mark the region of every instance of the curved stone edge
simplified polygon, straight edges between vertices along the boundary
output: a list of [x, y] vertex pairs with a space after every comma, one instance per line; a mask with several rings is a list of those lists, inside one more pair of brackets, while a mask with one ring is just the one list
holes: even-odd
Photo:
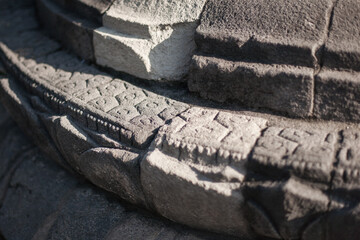
[[[330, 129], [336, 134], [329, 134], [328, 130], [318, 133], [307, 130], [270, 127], [264, 128], [264, 124], [259, 123], [262, 129], [260, 138], [256, 135], [248, 150], [242, 153], [237, 149], [235, 155], [228, 151], [213, 151], [220, 144], [215, 141], [206, 146], [207, 139], [180, 141], [176, 131], [179, 118], [186, 122], [193, 122], [193, 126], [197, 126], [203, 122], [211, 124], [214, 119], [216, 125], [205, 126], [203, 136], [209, 137], [208, 131], [216, 133], [220, 125], [229, 124], [225, 117], [210, 111], [210, 118], [206, 112], [197, 115], [193, 108], [172, 121], [176, 127], [169, 132], [161, 130], [158, 135], [160, 139], [169, 135], [169, 144], [160, 144], [149, 152], [141, 163], [153, 183], [146, 185], [147, 179], [143, 180], [148, 204], [167, 217], [180, 222], [189, 222], [201, 228], [214, 229], [233, 234], [248, 234], [247, 221], [257, 234], [263, 236], [291, 238], [300, 236], [299, 226], [305, 227], [309, 220], [322, 214], [326, 215], [332, 209], [343, 209], [357, 204], [358, 168], [358, 135], [356, 128], [345, 131], [338, 129]], [[48, 124], [47, 130], [51, 136], [71, 139], [77, 143], [73, 146], [66, 143], [56, 143], [60, 149], [71, 149], [78, 146], [80, 150], [95, 146], [88, 154], [95, 157], [99, 154], [110, 155], [107, 159], [120, 158], [129, 159], [123, 151], [137, 154], [136, 149], [132, 149], [119, 143], [72, 123], [70, 119], [78, 119], [77, 115], [63, 117], [56, 113], [54, 117], [46, 115], [48, 106], [44, 106], [44, 102], [51, 106], [51, 98], [39, 99], [33, 95], [30, 102], [41, 114], [46, 113], [42, 119]], [[211, 220], [222, 216], [222, 210], [198, 208], [193, 206], [213, 206], [212, 199], [203, 196], [216, 196], [231, 203], [235, 202], [246, 206], [235, 219], [245, 219], [246, 223], [236, 222], [224, 231], [219, 223]], [[196, 189], [195, 204], [185, 207], [196, 211], [195, 216], [185, 214], [184, 208], [180, 209], [168, 207], [163, 203], [167, 197], [161, 198], [156, 197], [159, 189], [165, 190], [163, 178], [168, 179], [166, 189], [170, 194], [178, 183], [184, 187], [173, 196], [186, 195], [187, 188]], [[78, 157], [79, 153], [75, 151], [74, 155], [65, 154], [65, 158], [80, 172], [82, 166]], [[99, 186], [100, 184], [99, 176], [90, 171], [98, 171], [96, 165], [100, 163], [95, 162], [88, 170]], [[110, 154], [103, 149], [113, 145], [123, 150], [116, 154]], [[186, 174], [169, 169], [163, 169], [167, 162], [184, 170]], [[297, 214], [294, 219], [304, 219], [287, 223], [285, 220], [289, 211]], [[14, 74], [28, 88], [28, 92], [34, 91], [32, 87], [21, 76]], [[8, 69], [18, 60], [14, 58], [4, 58]], [[270, 192], [272, 200], [271, 204], [258, 192]], [[284, 209], [284, 200], [297, 203]], [[296, 207], [298, 202], [307, 202], [300, 211]], [[232, 214], [231, 209], [237, 208], [236, 204], [231, 204], [226, 212]], [[295, 189], [303, 189], [304, 195], [299, 194]], [[52, 131], [52, 126], [58, 126], [59, 131]], [[168, 146], [168, 150], [160, 149], [160, 145]], [[262, 220], [263, 224], [258, 225], [256, 221]], [[19, 66], [18, 71], [27, 70]], [[314, 207], [315, 211], [309, 211], [309, 207]], [[281, 206], [274, 207], [273, 201]], [[129, 184], [123, 176], [124, 184]], [[209, 219], [202, 224], [201, 219]], [[104, 182], [110, 180], [103, 176]], [[157, 163], [158, 158], [164, 165]], [[89, 142], [83, 141], [89, 136]], [[111, 192], [117, 189], [109, 187]], [[129, 160], [131, 166], [135, 161]], [[125, 168], [129, 165], [119, 164]], [[240, 196], [244, 195], [245, 203]], [[244, 122], [244, 118], [236, 121]], [[183, 158], [179, 154], [184, 151]], [[173, 198], [173, 203], [179, 200]], [[234, 159], [235, 161], [221, 161]], [[20, 102], [18, 105], [27, 105]], [[238, 163], [231, 166], [232, 162]], [[182, 203], [173, 205], [178, 206]]]
[[67, 172], [41, 153], [22, 133], [6, 112], [4, 108], [0, 105], [0, 234], [0, 238], [4, 240], [14, 240], [18, 239], [27, 240], [67, 239], [88, 240], [102, 239], [106, 240], [125, 239], [142, 239], [146, 237], [159, 240], [178, 239], [208, 240], [215, 239], [235, 239], [228, 236], [219, 235], [212, 233], [197, 231], [171, 222], [135, 208], [119, 200], [115, 197], [90, 185], [81, 178], [77, 178]]
[[[195, 49], [194, 35], [197, 24], [196, 20], [170, 24], [162, 24], [154, 25], [151, 23], [139, 26], [123, 20], [121, 16], [113, 16], [110, 23], [104, 14], [104, 26], [90, 21], [82, 16], [66, 11], [66, 4], [59, 4], [51, 0], [36, 0], [39, 19], [51, 36], [57, 39], [83, 59], [92, 61], [101, 66], [108, 67], [118, 71], [128, 73], [140, 78], [161, 81], [183, 81], [188, 71], [190, 64], [192, 55]], [[197, 3], [194, 5], [202, 5]], [[146, 37], [142, 36], [144, 33]]]
[[[231, 58], [224, 58], [220, 53], [210, 57], [207, 51], [211, 48], [202, 45], [212, 44], [211, 39], [199, 37], [207, 33], [202, 33], [202, 24], [197, 28], [197, 43], [200, 47], [197, 53], [193, 55], [194, 45], [193, 41], [183, 41], [181, 35], [188, 37], [193, 34], [196, 24], [187, 23], [174, 26], [160, 34], [165, 35], [174, 30], [178, 34], [170, 34], [173, 42], [165, 41], [160, 43], [154, 48], [153, 44], [155, 40], [147, 33], [146, 37], [137, 34], [138, 27], [133, 26], [135, 32], [130, 33], [126, 24], [119, 24], [126, 30], [112, 29], [111, 25], [102, 27], [83, 24], [77, 25], [76, 22], [85, 20], [77, 20], [76, 16], [67, 16], [65, 12], [48, 0], [38, 0], [38, 5], [41, 21], [48, 25], [47, 29], [56, 33], [51, 34], [71, 47], [81, 57], [94, 61], [99, 65], [130, 73], [135, 76], [146, 79], [163, 79], [172, 80], [181, 79], [184, 74], [189, 72], [188, 86], [190, 91], [197, 92], [204, 98], [220, 102], [229, 101], [235, 101], [243, 106], [267, 109], [282, 114], [303, 118], [315, 118], [329, 120], [359, 122], [358, 91], [357, 82], [358, 72], [349, 72], [340, 68], [328, 69], [326, 56], [327, 50], [322, 54], [322, 46], [328, 46], [324, 43], [325, 39], [319, 28], [317, 35], [319, 39], [311, 44], [307, 52], [298, 49], [302, 47], [295, 47], [302, 53], [306, 52], [310, 62], [316, 59], [317, 64], [300, 64], [300, 67], [289, 64], [270, 65], [256, 61], [252, 63], [247, 60], [237, 61]], [[325, 29], [330, 15], [329, 11], [336, 5], [330, 4], [326, 10], [326, 19], [322, 20], [321, 26]], [[160, 62], [166, 58], [162, 55], [169, 52], [168, 45], [176, 45], [166, 62], [166, 66]], [[185, 50], [191, 53], [188, 60], [184, 60], [178, 53]], [[276, 44], [268, 44], [268, 48], [275, 53], [274, 46], [287, 48]], [[323, 57], [325, 62], [324, 68], [318, 69]], [[222, 38], [230, 41], [232, 37], [224, 37], [227, 33], [221, 33]], [[87, 54], [91, 52], [94, 56], [85, 56], [82, 52]], [[193, 56], [191, 63], [189, 62], [190, 56]], [[93, 46], [91, 50], [85, 46]], [[223, 47], [225, 51], [231, 47]], [[66, 27], [58, 28], [59, 24]], [[182, 67], [176, 67], [180, 62]], [[250, 48], [254, 43], [249, 43]], [[219, 89], [223, 89], [220, 95]], [[231, 46], [235, 44], [226, 43]], [[190, 65], [190, 71], [183, 69], [188, 69]], [[43, 6], [48, 6], [45, 10]], [[325, 1], [329, 3], [333, 1]], [[202, 15], [206, 16], [206, 12]]]
[[[140, 148], [144, 148], [149, 145], [153, 137], [155, 129], [150, 125], [148, 129], [145, 125], [142, 127], [128, 121], [121, 120], [91, 106], [86, 105], [81, 101], [68, 95], [45, 81], [37, 75], [30, 71], [27, 67], [23, 65], [14, 52], [13, 52], [8, 48], [4, 44], [0, 43], [0, 57], [3, 61], [6, 68], [10, 72], [26, 86], [28, 90], [36, 95], [45, 101], [50, 103], [51, 108], [58, 113], [66, 113], [73, 117], [83, 125], [101, 133], [106, 133], [113, 138], [127, 144]], [[45, 66], [45, 73], [48, 66]], [[43, 68], [40, 65], [40, 70]]]
[[[233, 134], [226, 134], [230, 139], [220, 141], [222, 148], [234, 145], [230, 140], [244, 128], [243, 146], [250, 140], [248, 148], [222, 149], [216, 153], [211, 149], [220, 147], [216, 140], [205, 145], [199, 137], [190, 138], [195, 131], [194, 126], [198, 126], [205, 131], [210, 128], [217, 130], [212, 119], [226, 126], [234, 121], [234, 114], [220, 113], [215, 110], [203, 110], [199, 108], [192, 108], [162, 128], [147, 153], [131, 149], [90, 130], [78, 127], [68, 115], [58, 116], [46, 107], [38, 97], [30, 97], [32, 108], [23, 108], [28, 105], [24, 101], [19, 103], [17, 112], [35, 113], [43, 124], [40, 128], [45, 128], [53, 142], [72, 168], [82, 174], [95, 184], [133, 203], [146, 205], [168, 218], [194, 227], [250, 238], [255, 238], [253, 231], [260, 236], [266, 236], [276, 238], [301, 236], [300, 229], [306, 225], [308, 221], [320, 215], [325, 215], [333, 208], [335, 212], [356, 204], [356, 184], [353, 189], [344, 183], [341, 176], [335, 178], [340, 184], [330, 184], [333, 180], [321, 177], [330, 174], [322, 167], [316, 172], [316, 165], [293, 164], [293, 170], [280, 164], [278, 170], [286, 171], [284, 175], [276, 181], [278, 175], [275, 171], [273, 176], [260, 171], [261, 167], [277, 167], [271, 164], [271, 157], [280, 150], [267, 145], [266, 153], [261, 150], [266, 142], [271, 142], [276, 133], [275, 129], [266, 127], [266, 121], [257, 118], [238, 116], [238, 122], [234, 125], [243, 124], [240, 129], [232, 129]], [[280, 130], [285, 145], [291, 150], [293, 141], [306, 141], [298, 147], [298, 155], [290, 156], [296, 160], [299, 156], [312, 161], [315, 151], [303, 144], [307, 142], [323, 149], [322, 143], [311, 139], [317, 136], [310, 133], [310, 140], [300, 135], [303, 131]], [[14, 92], [16, 85], [15, 81], [2, 80], [2, 100], [10, 109], [15, 107], [8, 102], [21, 98], [21, 91]], [[294, 214], [302, 214], [299, 221], [291, 222], [284, 221], [289, 211]], [[353, 159], [357, 159], [357, 150], [353, 149], [352, 138], [350, 134], [346, 145], [352, 149]], [[331, 193], [337, 185], [339, 193], [347, 192], [346, 197]], [[23, 116], [17, 117], [19, 123], [30, 120]], [[308, 167], [315, 169], [312, 175], [307, 176]], [[327, 142], [334, 143], [333, 137], [326, 135]], [[268, 162], [261, 162], [264, 155], [268, 154]], [[259, 166], [251, 167], [251, 161], [258, 162]], [[324, 156], [324, 162], [328, 156], [321, 152], [318, 157]], [[284, 208], [284, 201], [293, 203]], [[337, 170], [333, 170], [330, 163], [330, 170], [337, 174]], [[257, 181], [257, 174], [264, 176]], [[352, 199], [344, 202], [343, 198]], [[255, 128], [257, 133], [250, 131]], [[214, 156], [218, 156], [214, 163]], [[287, 174], [292, 176], [289, 180]], [[300, 136], [298, 140], [293, 138]]]
[[[293, 2], [285, 1], [280, 4], [276, 1], [243, 1], [229, 0], [223, 1], [209, 0], [205, 6], [195, 38], [198, 50], [193, 59], [189, 75], [188, 86], [191, 91], [198, 92], [202, 97], [220, 102], [228, 101], [235, 101], [244, 106], [264, 108], [296, 117], [355, 122], [360, 122], [359, 104], [360, 100], [359, 83], [359, 45], [357, 40], [359, 35], [358, 21], [355, 21], [358, 4], [348, 1], [327, 0], [314, 2], [310, 1]], [[300, 69], [300, 74], [293, 74]]]

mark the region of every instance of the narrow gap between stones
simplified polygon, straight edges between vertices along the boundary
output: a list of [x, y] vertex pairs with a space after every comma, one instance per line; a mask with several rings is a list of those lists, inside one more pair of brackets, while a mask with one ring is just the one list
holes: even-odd
[[329, 8], [329, 12], [325, 12], [327, 17], [324, 32], [323, 39], [321, 39], [321, 44], [318, 49], [315, 49], [314, 54], [313, 52], [315, 63], [315, 67], [314, 67], [312, 92], [311, 111], [310, 109], [311, 115], [315, 115], [314, 114], [315, 96], [316, 92], [316, 79], [318, 75], [321, 71], [323, 67], [324, 63], [324, 53], [326, 44], [330, 35], [330, 31], [332, 27], [334, 14], [335, 9], [339, 0], [334, 0]]

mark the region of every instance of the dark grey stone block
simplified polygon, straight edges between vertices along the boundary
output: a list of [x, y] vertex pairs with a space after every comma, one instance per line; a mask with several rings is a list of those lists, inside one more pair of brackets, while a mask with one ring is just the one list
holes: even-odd
[[333, 13], [329, 35], [329, 37], [326, 42], [323, 59], [325, 66], [332, 69], [346, 69], [360, 71], [360, 46], [359, 42], [360, 34], [360, 22], [358, 18], [359, 16], [360, 6], [358, 0], [349, 0], [347, 1], [337, 1]]
[[281, 112], [287, 113], [293, 116], [305, 117], [311, 115], [312, 108], [313, 70], [309, 68], [292, 67], [285, 65], [271, 65], [248, 63], [234, 62], [216, 58], [194, 55], [188, 86], [191, 91], [199, 92], [202, 97], [222, 102], [226, 100], [235, 100], [243, 106], [266, 108]]
[[112, 4], [113, 0], [52, 0], [55, 2], [70, 11], [73, 11], [89, 19], [99, 23], [102, 23], [102, 15]]
[[324, 69], [315, 77], [314, 115], [319, 118], [324, 119], [331, 119], [343, 121], [349, 121], [360, 122], [360, 75], [355, 72], [345, 72], [335, 71]]
[[44, 160], [37, 150], [32, 149], [27, 155], [25, 151], [22, 155], [23, 162], [15, 172], [13, 176], [8, 189], [2, 206], [0, 210], [0, 229], [6, 240], [27, 239], [31, 239], [35, 234], [37, 230], [50, 214], [56, 211], [63, 200], [70, 191], [75, 188], [76, 183], [75, 179], [69, 177], [66, 173], [53, 163], [43, 163]]
[[284, 1], [270, 0], [248, 0], [244, 1], [232, 0], [211, 0], [206, 3], [201, 19], [201, 23], [197, 30], [196, 37], [196, 41], [200, 52], [236, 60], [249, 61], [253, 62], [287, 64], [314, 67], [317, 63], [314, 55], [326, 37], [328, 18], [329, 20], [333, 0], [311, 1], [313, 0], [300, 1], [282, 0]]
[[78, 17], [70, 13], [63, 10], [53, 3], [48, 0], [37, 0], [38, 12], [41, 22], [49, 33], [53, 37], [61, 41], [65, 46], [69, 48], [82, 58], [86, 60], [94, 60], [93, 45], [93, 29], [97, 28], [99, 25]]
[[[252, 219], [256, 213], [258, 215], [263, 215], [262, 219], [268, 219], [267, 225], [274, 225], [282, 239], [300, 239], [302, 234], [302, 229], [313, 219], [320, 216], [328, 211], [329, 197], [322, 191], [312, 187], [297, 180], [290, 178], [291, 179], [281, 182], [272, 181], [264, 182], [255, 182], [247, 184], [244, 191], [245, 196], [248, 201], [250, 200], [254, 203], [249, 210], [248, 214], [253, 214]], [[258, 225], [258, 223], [254, 223], [253, 227]], [[276, 237], [273, 232], [271, 237]], [[259, 227], [255, 230], [260, 230]]]

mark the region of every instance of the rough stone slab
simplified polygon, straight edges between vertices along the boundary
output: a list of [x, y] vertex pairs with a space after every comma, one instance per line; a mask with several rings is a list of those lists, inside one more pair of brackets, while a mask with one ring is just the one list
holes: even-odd
[[355, 0], [349, 0], [347, 1], [337, 1], [333, 12], [332, 23], [329, 32], [329, 37], [326, 42], [323, 59], [324, 65], [325, 66], [332, 69], [348, 69], [356, 71], [360, 71], [360, 45], [358, 40], [360, 36], [360, 24], [358, 20], [358, 13], [360, 10], [359, 2]]
[[36, 103], [38, 99], [33, 99], [32, 103], [27, 99], [25, 95], [13, 80], [1, 79], [0, 82], [0, 99], [6, 108], [11, 114], [13, 118], [26, 134], [32, 138], [35, 144], [37, 144], [43, 151], [54, 159], [58, 163], [64, 167], [71, 171], [68, 165], [64, 160], [59, 152], [51, 141], [49, 141], [50, 137], [48, 133], [44, 129], [42, 124], [39, 118], [31, 105]]
[[332, 0], [311, 1], [313, 0], [299, 1], [284, 0], [280, 2], [276, 0], [248, 0], [244, 1], [230, 0], [211, 0], [206, 3], [201, 19], [201, 23], [197, 30], [196, 40], [199, 47], [199, 51], [208, 54], [245, 61], [275, 64], [287, 64], [314, 67], [317, 65], [315, 56], [316, 52], [326, 37], [328, 21], [329, 21], [332, 7]]
[[315, 78], [315, 87], [314, 110], [314, 115], [319, 118], [324, 119], [331, 119], [343, 121], [347, 121], [360, 122], [360, 74], [356, 72], [335, 71], [324, 68]]
[[[54, 110], [63, 113], [74, 114], [73, 107], [68, 106], [58, 99], [66, 99], [78, 106], [75, 112], [75, 119], [80, 120], [86, 125], [91, 123], [90, 118], [95, 120], [94, 130], [109, 132], [108, 123], [105, 119], [110, 119], [113, 125], [117, 125], [120, 127], [117, 136], [132, 144], [142, 147], [150, 143], [154, 134], [154, 130], [179, 113], [187, 109], [187, 104], [180, 103], [157, 94], [152, 94], [122, 80], [113, 78], [93, 67], [87, 65], [77, 58], [62, 51], [51, 52], [42, 50], [43, 46], [35, 41], [25, 41], [18, 41], [11, 50], [6, 47], [6, 45], [2, 45], [5, 53], [4, 61], [11, 61], [7, 64], [7, 69], [11, 68], [13, 73], [17, 75], [22, 75], [21, 79], [25, 79], [26, 84], [33, 86], [41, 85], [57, 94], [50, 94], [49, 104], [54, 106]], [[33, 54], [28, 55], [20, 51], [16, 54], [10, 50], [18, 51], [23, 45], [32, 50], [31, 53], [36, 53], [40, 51], [37, 58], [32, 59]], [[45, 92], [38, 88], [30, 91], [43, 97]], [[83, 109], [90, 110], [90, 116], [86, 119]], [[37, 37], [39, 33], [32, 32], [27, 36], [33, 36]], [[47, 43], [46, 38], [41, 38], [44, 43]], [[96, 121], [100, 118], [106, 118], [102, 121]], [[49, 40], [50, 47], [53, 41]], [[19, 63], [13, 66], [13, 62]], [[129, 112], [126, 107], [131, 109]]]
[[287, 113], [293, 116], [304, 117], [310, 116], [312, 111], [313, 83], [313, 70], [310, 68], [294, 67], [283, 65], [270, 65], [228, 61], [218, 58], [194, 55], [188, 83], [190, 91], [200, 92], [201, 97], [222, 102], [226, 100], [235, 100], [245, 106], [266, 108], [281, 112]]
[[[359, 205], [345, 210], [341, 210], [333, 211], [325, 216], [315, 219], [304, 231], [302, 239], [306, 240], [315, 239], [327, 239], [331, 240], [340, 239], [345, 239], [354, 240], [358, 238], [360, 221], [359, 216]], [[325, 226], [327, 227], [320, 227]]]
[[[62, 116], [62, 117], [55, 116], [39, 103], [36, 105], [41, 107], [46, 113], [40, 113], [35, 111], [27, 101], [16, 86], [13, 81], [9, 83], [2, 80], [1, 85], [3, 91], [2, 100], [20, 123], [30, 136], [34, 138], [36, 143], [40, 145], [47, 153], [63, 165], [67, 166], [63, 159], [63, 157], [72, 168], [82, 174], [95, 184], [128, 200], [133, 203], [145, 205], [143, 194], [140, 184], [140, 171], [138, 161], [138, 154], [132, 152], [127, 149], [121, 150], [122, 145], [104, 136], [97, 133], [88, 133], [83, 129], [72, 122], [69, 117]], [[11, 101], [16, 102], [17, 98], [20, 99], [18, 104], [11, 104]], [[19, 117], [15, 114], [20, 111]], [[10, 98], [10, 104], [8, 99]]]
[[174, 221], [200, 228], [231, 234], [241, 237], [250, 238], [251, 234], [248, 228], [247, 223], [243, 215], [243, 210], [244, 199], [240, 190], [242, 175], [239, 173], [232, 182], [225, 182], [227, 177], [234, 176], [232, 170], [220, 172], [220, 180], [216, 181], [212, 179], [186, 164], [164, 154], [158, 150], [154, 150], [147, 154], [141, 163], [141, 179], [144, 190], [148, 200], [160, 214]]
[[[315, 218], [327, 212], [330, 199], [325, 193], [317, 189], [290, 178], [289, 180], [281, 182], [272, 182], [250, 183], [247, 184], [244, 190], [244, 194], [248, 202], [252, 201], [257, 204], [250, 210], [249, 214], [265, 214], [264, 218], [270, 219], [274, 222], [267, 224], [274, 224], [279, 234], [281, 239], [300, 239], [302, 231], [300, 230]], [[274, 235], [268, 237], [275, 237]]]
[[244, 160], [246, 160], [257, 139], [261, 135], [261, 131], [265, 126], [267, 121], [265, 119], [245, 116], [228, 113], [216, 110], [205, 109], [194, 107], [183, 113], [178, 117], [172, 120], [171, 124], [162, 127], [154, 141], [157, 148], [158, 148], [166, 154], [177, 158], [181, 161], [193, 162], [198, 164], [209, 165], [237, 166], [241, 168]]
[[118, 71], [126, 72], [141, 78], [155, 80], [165, 80], [169, 81], [180, 80], [188, 73], [191, 57], [195, 49], [194, 34], [198, 19], [202, 10], [205, 0], [195, 1], [191, 0], [181, 1], [174, 0], [168, 1], [146, 1], [142, 0], [132, 1], [116, 0], [109, 10], [104, 14], [103, 19], [104, 27], [97, 29], [94, 35], [94, 43], [96, 62], [100, 65], [110, 67]]
[[[193, 0], [187, 0], [183, 1], [177, 0], [137, 0], [133, 1], [121, 0], [115, 0], [113, 4], [105, 14], [104, 17], [104, 26], [117, 30], [118, 29], [117, 20], [133, 23], [137, 23], [149, 25], [170, 25], [187, 22], [194, 22], [198, 20], [204, 5], [206, 1], [204, 0], [197, 1]], [[107, 18], [112, 18], [112, 22], [108, 21]]]
[[15, 172], [13, 176], [3, 204], [0, 210], [0, 228], [2, 233], [6, 239], [30, 239], [35, 235], [36, 231], [46, 219], [46, 217], [56, 211], [58, 207], [66, 196], [76, 185], [75, 179], [71, 178], [62, 170], [50, 163], [45, 163], [43, 157], [39, 154], [38, 150], [34, 150], [30, 153], [21, 156], [24, 158], [23, 162]]
[[85, 177], [98, 186], [111, 192], [115, 193], [123, 199], [125, 199], [130, 202], [139, 205], [146, 205], [140, 183], [140, 177], [139, 154], [120, 149], [104, 148], [97, 148], [91, 149], [83, 153], [80, 158], [80, 168]]
[[[236, 239], [231, 237], [193, 230], [176, 224], [120, 202], [116, 198], [98, 190], [88, 184], [84, 184], [82, 179], [76, 178], [70, 175], [43, 155], [23, 136], [19, 130], [9, 118], [3, 118], [7, 115], [0, 105], [0, 127], [0, 136], [6, 135], [12, 138], [0, 138], [0, 152], [4, 153], [0, 159], [0, 169], [5, 169], [7, 164], [6, 157], [10, 157], [16, 162], [20, 160], [20, 164], [10, 176], [10, 185], [6, 185], [5, 203], [0, 207], [0, 227], [1, 237], [7, 240], [27, 240], [34, 239], [38, 240], [73, 239], [103, 239], [107, 240], [122, 239], [150, 239], [165, 240], [172, 239], [195, 240]], [[18, 138], [25, 145], [32, 146], [25, 151], [21, 148], [14, 148], [12, 141]], [[10, 148], [19, 152], [17, 159], [11, 157], [11, 152], [5, 153]], [[0, 185], [3, 186], [4, 178], [0, 175]], [[7, 125], [13, 127], [4, 129]]]
[[282, 174], [289, 175], [294, 175], [317, 182], [329, 183], [331, 178], [331, 173], [335, 160], [336, 152], [335, 145], [337, 141], [337, 133], [316, 130], [308, 131], [297, 129], [275, 127], [271, 127], [266, 130], [261, 138], [257, 142], [249, 162], [249, 167], [256, 172], [258, 171], [264, 174], [277, 178]]
[[70, 11], [72, 11], [81, 15], [87, 18], [97, 22], [100, 23], [102, 22], [102, 16], [105, 12], [112, 4], [113, 0], [74, 0], [70, 1], [66, 0], [52, 0], [55, 2]]
[[94, 60], [93, 40], [93, 31], [98, 25], [72, 15], [63, 10], [48, 0], [37, 0], [37, 7], [39, 14], [41, 22], [49, 33], [52, 36], [62, 42], [65, 46], [69, 48], [82, 58], [86, 60]]
[[96, 29], [94, 33], [94, 46], [96, 62], [100, 65], [110, 67], [118, 71], [126, 72], [138, 77], [146, 79], [159, 80], [166, 80], [170, 81], [181, 80], [188, 71], [192, 54], [195, 49], [195, 43], [193, 39], [194, 32], [196, 27], [196, 23], [183, 23], [172, 26], [158, 27], [150, 31], [151, 39], [140, 38], [133, 35], [126, 35], [127, 31], [119, 33], [109, 28], [104, 27]]
[[116, 201], [109, 202], [103, 192], [100, 192], [85, 185], [74, 190], [73, 194], [69, 195], [66, 203], [56, 214], [56, 218], [50, 229], [48, 230], [47, 239], [95, 239], [105, 239], [108, 232], [110, 230], [124, 220], [125, 215], [123, 212], [126, 210]]

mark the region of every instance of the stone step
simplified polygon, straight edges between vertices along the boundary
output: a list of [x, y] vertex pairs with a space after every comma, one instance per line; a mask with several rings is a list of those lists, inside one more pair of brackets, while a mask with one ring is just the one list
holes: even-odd
[[106, 240], [125, 239], [142, 239], [147, 238], [161, 240], [197, 240], [238, 239], [238, 238], [199, 231], [174, 223], [153, 214], [143, 209], [136, 208], [97, 188], [80, 178], [76, 178], [54, 163], [48, 157], [43, 155], [21, 131], [10, 118], [4, 108], [0, 105], [0, 197], [0, 226], [1, 238], [5, 240], [59, 239], [95, 240], [102, 239]]
[[328, 24], [333, 4], [333, 0], [328, 0], [314, 1], [310, 0], [302, 1], [278, 1], [274, 0], [268, 1], [265, 0], [247, 1], [225, 0], [223, 1], [211, 0], [206, 4], [201, 17], [201, 23], [197, 29], [196, 38], [199, 51], [205, 54], [239, 61], [243, 61], [274, 64], [287, 64], [315, 68], [317, 64], [317, 57], [319, 49], [323, 44], [326, 38]]
[[65, 10], [65, 9], [50, 0], [36, 0], [37, 5], [38, 15], [42, 24], [52, 37], [62, 42], [63, 45], [70, 49], [76, 54], [82, 58], [86, 60], [94, 61], [93, 36], [93, 30], [101, 25], [90, 21], [89, 20]]
[[[33, 10], [25, 9], [0, 15], [0, 21], [5, 22], [14, 19], [28, 24], [0, 24], [0, 31], [9, 33], [0, 37], [0, 58], [10, 79], [0, 79], [0, 99], [11, 115], [40, 148], [60, 164], [81, 175], [99, 187], [113, 193], [128, 202], [148, 208], [176, 222], [202, 229], [253, 239], [266, 237], [276, 239], [320, 239], [332, 235], [337, 236], [345, 228], [354, 231], [359, 224], [358, 210], [359, 198], [359, 125], [339, 122], [291, 119], [268, 114], [211, 107], [195, 98], [180, 86], [159, 85], [155, 82], [143, 81], [124, 74], [121, 79], [106, 73], [59, 48], [59, 44], [48, 38], [38, 29], [33, 14], [20, 15]], [[311, 68], [278, 65], [239, 63], [240, 67], [256, 77], [262, 74], [258, 69], [273, 78], [278, 75], [278, 69], [294, 75], [308, 71], [310, 77]], [[337, 215], [343, 219], [335, 230], [324, 227], [328, 222], [332, 224]], [[213, 57], [199, 57], [199, 63], [205, 59], [208, 63]], [[235, 64], [228, 60], [225, 68], [231, 69]]]
[[70, 0], [72, 1], [64, 0], [52, 0], [63, 7], [69, 11], [72, 11], [77, 13], [84, 17], [93, 21], [101, 24], [102, 22], [102, 16], [109, 8], [112, 4], [114, 0], [99, 0], [101, 1], [95, 0]]
[[310, 117], [312, 114], [313, 84], [313, 69], [304, 67], [297, 67], [289, 65], [275, 65], [241, 62], [235, 62], [213, 57], [198, 55], [194, 55], [191, 68], [188, 85], [190, 91], [199, 92], [202, 97], [213, 100], [223, 102], [230, 100], [236, 100], [241, 106], [267, 108], [293, 116], [302, 117]]

